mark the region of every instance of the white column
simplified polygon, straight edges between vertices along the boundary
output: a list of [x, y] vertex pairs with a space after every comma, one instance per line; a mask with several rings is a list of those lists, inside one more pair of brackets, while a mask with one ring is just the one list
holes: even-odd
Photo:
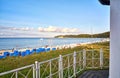
[[109, 78], [120, 78], [120, 0], [111, 0], [110, 5], [110, 39], [111, 37], [110, 44], [110, 74]]

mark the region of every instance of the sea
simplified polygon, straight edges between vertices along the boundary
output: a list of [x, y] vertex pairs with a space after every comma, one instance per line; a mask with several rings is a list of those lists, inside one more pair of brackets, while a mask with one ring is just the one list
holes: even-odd
[[45, 47], [46, 45], [49, 46], [53, 47], [61, 45], [59, 46], [63, 45], [76, 44], [77, 44], [89, 42], [101, 41], [102, 40], [106, 38], [0, 38], [0, 50], [13, 49], [14, 48], [18, 49], [25, 48], [32, 48]]

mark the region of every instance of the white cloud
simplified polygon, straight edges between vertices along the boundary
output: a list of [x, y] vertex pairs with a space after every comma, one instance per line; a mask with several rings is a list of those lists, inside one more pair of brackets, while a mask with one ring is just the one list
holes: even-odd
[[57, 35], [61, 35], [72, 34], [78, 34], [79, 32], [80, 31], [76, 28], [72, 28], [62, 27], [55, 26], [41, 27], [36, 28], [30, 27], [12, 27], [0, 26], [0, 37], [53, 37]]
[[23, 27], [19, 28], [14, 27], [10, 29], [13, 30], [17, 30], [26, 31], [30, 31], [34, 29], [34, 28], [27, 27]]
[[44, 28], [45, 31], [52, 32], [57, 32], [57, 27], [49, 26], [48, 28]]
[[0, 30], [16, 30], [27, 31], [34, 30], [34, 28], [32, 27], [20, 27], [22, 28], [18, 27], [10, 27], [0, 26]]
[[37, 30], [36, 29], [32, 27], [7, 27], [1, 26], [0, 29], [2, 30], [6, 30], [19, 31], [36, 31], [39, 30], [37, 31], [44, 32], [53, 32], [66, 33], [75, 33], [78, 32], [76, 33], [81, 32], [76, 28], [72, 28], [62, 27], [54, 26], [42, 27], [38, 27]]
[[38, 29], [40, 32], [44, 32], [44, 28], [40, 27], [38, 27]]
[[0, 35], [4, 35], [4, 33], [0, 33]]
[[77, 28], [73, 28], [72, 27], [71, 32], [79, 32]]
[[41, 32], [54, 32], [67, 33], [73, 33], [78, 32], [80, 31], [76, 28], [64, 28], [52, 26], [49, 26], [45, 28], [41, 27], [40, 27], [37, 29]]

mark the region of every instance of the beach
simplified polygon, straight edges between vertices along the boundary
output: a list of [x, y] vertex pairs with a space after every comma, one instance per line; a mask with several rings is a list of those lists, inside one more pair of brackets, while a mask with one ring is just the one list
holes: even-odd
[[[51, 49], [51, 48], [56, 48], [56, 49], [63, 49], [63, 48], [73, 48], [78, 46], [81, 46], [82, 45], [92, 44], [92, 43], [106, 42], [106, 41], [110, 41], [107, 37], [106, 39], [104, 38], [104, 39], [101, 39], [101, 40], [99, 39], [99, 40], [95, 40], [94, 41], [92, 40], [92, 41], [89, 41], [90, 42], [86, 41], [86, 42], [81, 42], [80, 43], [78, 42], [78, 43], [72, 43], [72, 44], [62, 44], [62, 45], [54, 45], [55, 46], [47, 45], [47, 47], [46, 46], [40, 46], [44, 48], [48, 48], [49, 47]], [[4, 52], [13, 52], [14, 50], [17, 50], [21, 52], [28, 50], [36, 49], [41, 47], [34, 47], [34, 48], [30, 48], [29, 46], [28, 48], [14, 48], [14, 49], [4, 49], [4, 50], [0, 50], [0, 55], [3, 55]], [[53, 45], [53, 44], [52, 44]]]

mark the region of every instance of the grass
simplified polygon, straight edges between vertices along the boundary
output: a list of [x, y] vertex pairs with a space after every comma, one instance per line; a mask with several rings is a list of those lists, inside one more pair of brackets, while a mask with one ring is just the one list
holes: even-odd
[[[104, 52], [104, 57], [108, 59], [109, 59], [109, 49], [108, 51], [109, 47], [109, 42], [104, 42], [102, 43], [97, 43], [85, 45], [83, 45], [73, 48], [64, 49], [53, 51], [47, 52], [43, 52], [38, 54], [34, 53], [34, 54], [23, 57], [19, 56], [20, 57], [8, 57], [4, 59], [1, 59], [0, 62], [0, 73], [3, 72], [17, 68], [32, 64], [34, 64], [35, 61], [39, 61], [39, 62], [53, 58], [58, 57], [60, 54], [63, 55], [67, 54], [72, 53], [75, 51], [80, 51], [84, 49], [96, 49], [98, 51], [101, 49], [99, 48], [103, 48]], [[109, 65], [109, 62], [108, 63]]]

